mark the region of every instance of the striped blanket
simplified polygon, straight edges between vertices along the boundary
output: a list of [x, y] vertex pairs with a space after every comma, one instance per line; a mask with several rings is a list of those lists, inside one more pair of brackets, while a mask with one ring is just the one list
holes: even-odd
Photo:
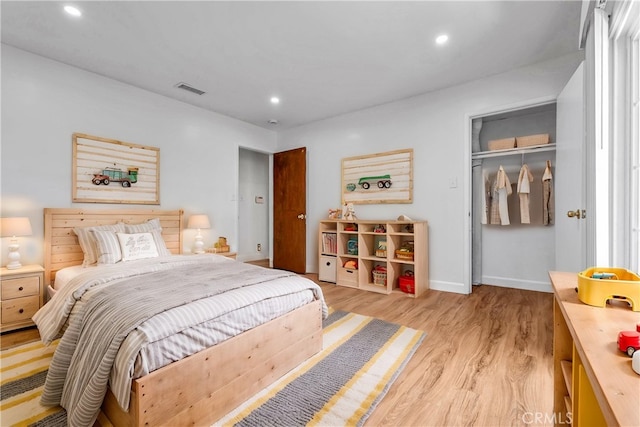
[[[317, 299], [322, 299], [322, 292], [315, 283], [288, 272], [266, 269], [213, 256], [163, 258], [157, 263], [149, 262], [109, 266], [108, 273], [98, 276], [94, 273], [83, 274], [70, 282], [50, 302], [52, 309], [58, 308], [58, 313], [73, 313], [52, 361], [42, 398], [43, 404], [60, 404], [67, 409], [69, 425], [90, 425], [94, 422], [105, 394], [119, 349], [133, 330], [136, 343], [128, 342], [124, 351], [128, 354], [127, 367], [118, 370], [131, 374], [137, 353], [146, 344], [219, 317], [237, 309], [259, 302], [263, 299], [311, 290]], [[43, 311], [34, 317], [45, 341], [50, 340], [52, 332], [46, 325], [64, 325], [57, 313]], [[131, 380], [130, 374], [125, 380], [111, 380], [112, 390], [123, 408], [127, 409]], [[154, 325], [154, 319], [163, 316], [167, 319]], [[78, 310], [75, 306], [77, 301], [82, 301]], [[166, 314], [176, 311], [175, 316]], [[269, 286], [258, 286], [267, 282]]]

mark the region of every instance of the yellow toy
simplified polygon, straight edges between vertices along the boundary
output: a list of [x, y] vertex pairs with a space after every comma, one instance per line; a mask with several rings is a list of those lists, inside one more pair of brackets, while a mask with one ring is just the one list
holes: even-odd
[[609, 299], [626, 300], [631, 306], [633, 311], [640, 311], [640, 277], [632, 272], [621, 268], [609, 268], [593, 267], [578, 273], [578, 297], [583, 303], [594, 306], [604, 307]]

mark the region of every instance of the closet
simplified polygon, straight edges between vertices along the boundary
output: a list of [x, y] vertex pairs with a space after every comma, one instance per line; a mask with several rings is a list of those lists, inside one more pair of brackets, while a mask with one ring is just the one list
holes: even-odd
[[[554, 187], [556, 136], [556, 102], [551, 102], [540, 105], [472, 118], [472, 285], [484, 284], [542, 291], [550, 291], [548, 272], [555, 267], [555, 234]], [[540, 145], [509, 146], [496, 149], [495, 143], [491, 141], [548, 133], [549, 141]], [[506, 187], [499, 195], [494, 187], [499, 169], [504, 171], [511, 191], [504, 202], [505, 193], [509, 193]], [[525, 164], [533, 180], [527, 184], [530, 192], [526, 194], [527, 183], [522, 182], [522, 197], [518, 192], [518, 183], [521, 176], [527, 177], [526, 170], [520, 173]], [[545, 186], [543, 175], [547, 181]]]

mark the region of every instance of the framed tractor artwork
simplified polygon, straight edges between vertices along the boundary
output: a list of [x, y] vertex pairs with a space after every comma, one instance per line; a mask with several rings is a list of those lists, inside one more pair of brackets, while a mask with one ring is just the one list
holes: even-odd
[[73, 193], [72, 198], [73, 202], [109, 203], [128, 204], [160, 204], [159, 197], [159, 149], [115, 140], [78, 133], [73, 133]]
[[413, 203], [413, 149], [407, 149], [347, 158], [342, 159], [342, 204], [352, 203], [356, 204], [409, 203]]

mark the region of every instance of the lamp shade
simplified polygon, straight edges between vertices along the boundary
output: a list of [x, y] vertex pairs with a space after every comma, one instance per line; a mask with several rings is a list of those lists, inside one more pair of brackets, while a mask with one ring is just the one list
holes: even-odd
[[198, 215], [193, 215], [189, 217], [187, 228], [192, 229], [207, 229], [211, 228], [208, 216], [205, 214], [196, 214]]
[[0, 237], [28, 236], [32, 235], [32, 230], [29, 218], [25, 217], [14, 217], [10, 218], [0, 218]]

